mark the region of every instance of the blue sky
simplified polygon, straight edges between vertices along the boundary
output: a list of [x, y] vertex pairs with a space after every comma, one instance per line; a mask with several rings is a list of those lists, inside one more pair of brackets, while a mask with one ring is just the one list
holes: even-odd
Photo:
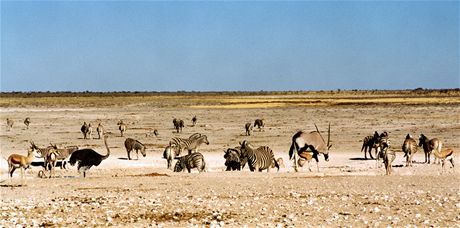
[[85, 1], [1, 1], [1, 91], [178, 91], [223, 91], [369, 89], [460, 88], [459, 57], [459, 1], [372, 1], [236, 2], [225, 1], [221, 2]]

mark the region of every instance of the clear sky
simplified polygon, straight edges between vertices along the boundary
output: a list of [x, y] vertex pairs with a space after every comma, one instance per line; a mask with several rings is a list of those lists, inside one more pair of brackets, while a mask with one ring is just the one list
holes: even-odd
[[89, 1], [1, 1], [1, 91], [178, 91], [222, 91], [371, 89], [460, 88], [459, 57], [459, 1], [367, 1], [241, 2], [220, 1], [216, 2]]

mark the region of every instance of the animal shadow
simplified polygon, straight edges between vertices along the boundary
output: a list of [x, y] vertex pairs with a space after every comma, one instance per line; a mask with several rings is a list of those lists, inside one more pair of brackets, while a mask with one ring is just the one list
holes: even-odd
[[369, 158], [365, 159], [367, 158], [357, 157], [353, 157], [355, 158], [349, 158], [349, 160], [356, 160], [360, 161], [371, 160], [376, 160], [374, 159]]

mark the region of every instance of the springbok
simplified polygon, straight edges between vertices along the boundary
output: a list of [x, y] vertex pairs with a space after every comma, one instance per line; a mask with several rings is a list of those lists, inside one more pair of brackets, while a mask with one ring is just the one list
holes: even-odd
[[27, 156], [25, 156], [17, 154], [11, 154], [8, 158], [7, 163], [8, 161], [9, 170], [8, 172], [10, 176], [10, 181], [11, 183], [13, 173], [17, 168], [21, 168], [21, 176], [22, 182], [24, 179], [24, 172], [30, 165], [34, 159], [36, 154], [36, 149], [34, 148], [30, 148], [29, 147]]
[[[423, 149], [425, 153], [425, 163], [431, 164], [430, 163], [430, 156], [433, 151], [440, 153], [442, 149], [442, 144], [441, 140], [437, 139], [438, 138], [428, 139], [425, 135], [421, 134], [420, 133], [419, 142], [419, 146], [423, 147]], [[436, 163], [437, 158], [435, 156], [435, 160], [434, 162]]]
[[454, 153], [453, 149], [449, 148], [445, 148], [447, 149], [443, 149], [441, 152], [435, 151], [433, 152], [434, 156], [440, 160], [441, 160], [442, 167], [442, 171], [444, 171], [445, 160], [448, 160], [452, 164], [452, 168], [455, 168], [454, 163], [453, 156], [454, 158]]
[[294, 159], [294, 168], [296, 172], [298, 172], [297, 161], [297, 156], [310, 149], [313, 153], [312, 157], [316, 160], [318, 173], [319, 171], [319, 164], [318, 154], [321, 153], [323, 154], [326, 161], [329, 161], [329, 149], [331, 148], [330, 141], [330, 125], [329, 123], [328, 134], [327, 144], [322, 136], [315, 123], [316, 130], [308, 133], [303, 131], [298, 131], [292, 138], [292, 143], [290, 148], [289, 153], [290, 160]]

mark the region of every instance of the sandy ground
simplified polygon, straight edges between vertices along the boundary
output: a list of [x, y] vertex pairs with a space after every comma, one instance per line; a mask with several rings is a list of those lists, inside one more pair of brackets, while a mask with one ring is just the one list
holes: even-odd
[[[220, 226], [324, 226], [437, 226], [460, 227], [460, 168], [448, 166], [443, 172], [440, 165], [423, 164], [423, 152], [416, 153], [414, 167], [404, 167], [404, 159], [400, 148], [407, 132], [417, 137], [420, 133], [441, 139], [446, 147], [459, 151], [460, 107], [455, 105], [415, 106], [350, 106], [250, 109], [220, 109], [156, 108], [138, 104], [126, 107], [94, 108], [1, 108], [1, 119], [12, 118], [16, 123], [11, 131], [7, 131], [3, 122], [0, 137], [2, 157], [6, 158], [12, 153], [25, 154], [31, 140], [41, 146], [46, 146], [51, 142], [60, 146], [76, 145], [82, 148], [92, 148], [102, 154], [106, 154], [102, 139], [84, 140], [79, 130], [84, 120], [96, 126], [100, 121], [110, 133], [108, 142], [112, 155], [99, 166], [92, 168], [84, 180], [73, 166], [66, 170], [56, 169], [56, 178], [44, 179], [36, 177], [42, 167], [34, 166], [26, 172], [25, 186], [14, 187], [22, 183], [18, 169], [10, 183], [6, 174], [7, 166], [5, 159], [1, 160], [1, 226], [44, 226], [48, 225], [67, 226], [143, 226], [154, 225], [170, 227], [203, 225]], [[312, 162], [312, 173], [305, 168], [298, 173], [294, 173], [287, 155], [292, 136], [298, 129], [313, 131], [315, 122], [325, 135], [330, 122], [332, 146], [329, 163], [320, 158], [319, 173]], [[172, 137], [186, 137], [195, 132], [207, 134], [211, 145], [203, 145], [199, 150], [204, 154], [208, 167], [208, 173], [174, 173], [166, 168], [166, 162], [162, 157], [162, 150]], [[256, 145], [271, 146], [276, 156], [284, 158], [285, 166], [279, 171], [252, 173], [246, 168], [240, 172], [224, 172], [223, 149], [235, 146], [245, 139]], [[361, 152], [362, 138], [376, 131], [389, 131], [393, 150], [398, 153], [393, 165], [393, 175], [385, 176], [384, 166], [376, 167], [376, 160], [364, 160]], [[121, 118], [129, 124], [125, 136], [138, 139], [148, 146], [147, 156], [129, 162], [123, 144], [125, 137], [120, 137], [116, 124]], [[267, 125], [263, 131], [256, 130], [252, 136], [244, 136], [244, 124], [263, 117]], [[176, 134], [172, 128], [172, 117], [184, 119], [187, 125], [182, 133]], [[26, 130], [22, 122], [25, 117], [31, 117], [31, 129]], [[190, 127], [192, 115], [198, 115], [198, 125]], [[160, 137], [148, 135], [154, 129], [158, 129]]]

